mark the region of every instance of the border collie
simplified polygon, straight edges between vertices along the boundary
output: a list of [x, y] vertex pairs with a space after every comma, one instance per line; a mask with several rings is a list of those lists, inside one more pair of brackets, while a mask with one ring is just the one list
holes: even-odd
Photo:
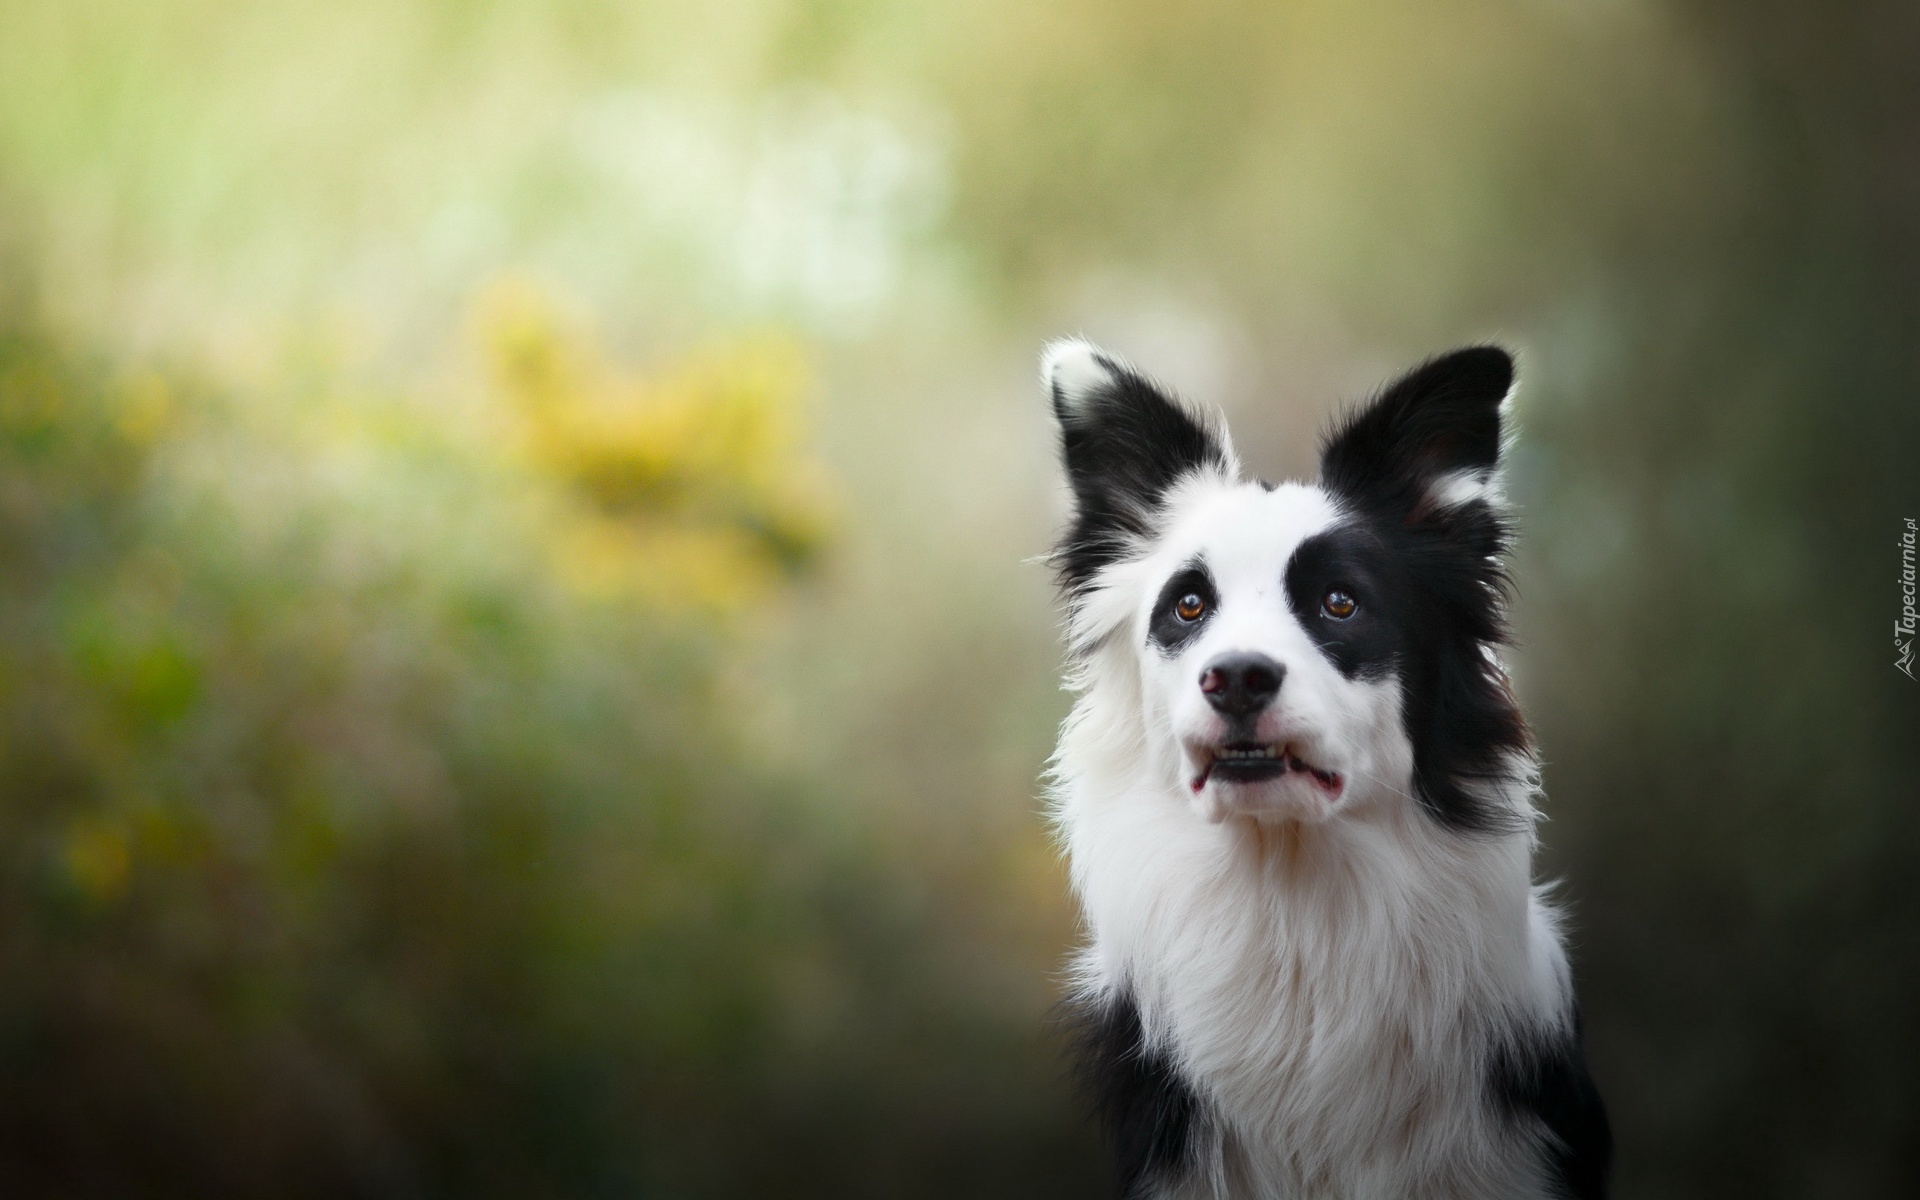
[[1053, 810], [1090, 937], [1072, 972], [1082, 1075], [1095, 1099], [1126, 1197], [1447, 1200], [1604, 1196], [1611, 1146], [1606, 1116], [1587, 1071], [1558, 915], [1531, 879], [1538, 774], [1529, 734], [1501, 665], [1509, 526], [1497, 472], [1513, 361], [1497, 347], [1464, 348], [1415, 368], [1341, 423], [1323, 443], [1318, 484], [1246, 480], [1225, 433], [1116, 357], [1073, 339], [1050, 345], [1043, 359], [1074, 509], [1054, 560], [1066, 598], [1072, 708], [1050, 772]]

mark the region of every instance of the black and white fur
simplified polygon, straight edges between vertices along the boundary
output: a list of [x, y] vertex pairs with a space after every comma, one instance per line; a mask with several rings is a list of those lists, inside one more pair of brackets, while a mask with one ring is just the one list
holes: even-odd
[[1244, 480], [1223, 428], [1193, 415], [1140, 373], [1084, 341], [1053, 344], [1043, 361], [1075, 507], [1055, 560], [1067, 599], [1073, 707], [1051, 771], [1054, 811], [1091, 938], [1073, 968], [1083, 1076], [1097, 1102], [1127, 1197], [1491, 1200], [1604, 1196], [1611, 1135], [1581, 1053], [1579, 1021], [1556, 912], [1531, 881], [1537, 771], [1530, 740], [1499, 661], [1509, 527], [1497, 478], [1512, 360], [1496, 347], [1468, 348], [1422, 364], [1342, 423], [1324, 443], [1318, 484]]

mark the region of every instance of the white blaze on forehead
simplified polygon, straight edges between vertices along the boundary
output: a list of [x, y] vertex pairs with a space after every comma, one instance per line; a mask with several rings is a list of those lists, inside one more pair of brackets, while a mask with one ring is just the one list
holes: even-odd
[[1208, 472], [1190, 476], [1168, 492], [1160, 534], [1141, 546], [1141, 552], [1103, 568], [1078, 598], [1069, 614], [1068, 641], [1084, 649], [1111, 632], [1149, 617], [1148, 609], [1173, 572], [1199, 558], [1223, 593], [1270, 586], [1277, 592], [1282, 587], [1285, 567], [1299, 543], [1334, 524], [1342, 515], [1334, 501], [1318, 485], [1284, 484], [1272, 489]]
[[1319, 486], [1288, 483], [1269, 490], [1258, 484], [1224, 484], [1208, 482], [1181, 492], [1171, 507], [1170, 519], [1154, 555], [1155, 564], [1167, 572], [1194, 558], [1203, 560], [1218, 587], [1225, 591], [1244, 586], [1281, 585], [1283, 571], [1295, 548], [1304, 540], [1332, 526], [1342, 515], [1333, 500]]

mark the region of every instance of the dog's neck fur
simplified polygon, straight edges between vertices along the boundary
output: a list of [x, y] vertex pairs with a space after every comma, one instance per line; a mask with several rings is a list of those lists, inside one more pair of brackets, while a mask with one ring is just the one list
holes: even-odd
[[1502, 800], [1522, 821], [1507, 835], [1458, 837], [1438, 833], [1401, 785], [1382, 784], [1355, 810], [1323, 824], [1198, 821], [1179, 782], [1152, 763], [1126, 655], [1117, 645], [1082, 663], [1080, 697], [1056, 761], [1056, 813], [1092, 938], [1077, 964], [1078, 984], [1089, 994], [1126, 994], [1138, 1007], [1148, 1044], [1168, 1053], [1199, 1090], [1211, 1118], [1198, 1146], [1200, 1161], [1183, 1194], [1369, 1197], [1486, 1197], [1540, 1195], [1542, 1181], [1484, 1104], [1485, 1063], [1513, 1034], [1563, 1025], [1569, 1012], [1567, 968], [1550, 911], [1530, 889], [1532, 788], [1516, 783]]

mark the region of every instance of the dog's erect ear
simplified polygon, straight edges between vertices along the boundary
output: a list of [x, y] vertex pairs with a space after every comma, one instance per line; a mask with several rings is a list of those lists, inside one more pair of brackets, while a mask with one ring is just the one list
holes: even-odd
[[1052, 343], [1044, 354], [1042, 371], [1061, 430], [1061, 456], [1075, 499], [1075, 517], [1057, 555], [1063, 583], [1076, 588], [1124, 553], [1128, 538], [1147, 535], [1151, 518], [1167, 489], [1186, 475], [1204, 469], [1232, 472], [1231, 457], [1219, 438], [1149, 380], [1118, 359], [1079, 339]]
[[1513, 383], [1513, 361], [1504, 349], [1477, 345], [1434, 358], [1401, 377], [1329, 435], [1321, 453], [1322, 481], [1331, 490], [1369, 509], [1393, 511], [1416, 523], [1433, 511], [1473, 500], [1495, 500], [1494, 477], [1501, 450], [1501, 405]]
[[1410, 588], [1403, 614], [1408, 638], [1396, 669], [1402, 679], [1403, 718], [1414, 752], [1414, 793], [1436, 820], [1459, 830], [1499, 831], [1517, 827], [1518, 817], [1488, 798], [1513, 784], [1530, 741], [1504, 677], [1485, 649], [1506, 641], [1503, 558], [1511, 540], [1496, 475], [1501, 449], [1501, 407], [1513, 381], [1513, 362], [1504, 350], [1485, 346], [1462, 349], [1429, 361], [1398, 380], [1334, 431], [1322, 450], [1322, 485], [1367, 519]]

